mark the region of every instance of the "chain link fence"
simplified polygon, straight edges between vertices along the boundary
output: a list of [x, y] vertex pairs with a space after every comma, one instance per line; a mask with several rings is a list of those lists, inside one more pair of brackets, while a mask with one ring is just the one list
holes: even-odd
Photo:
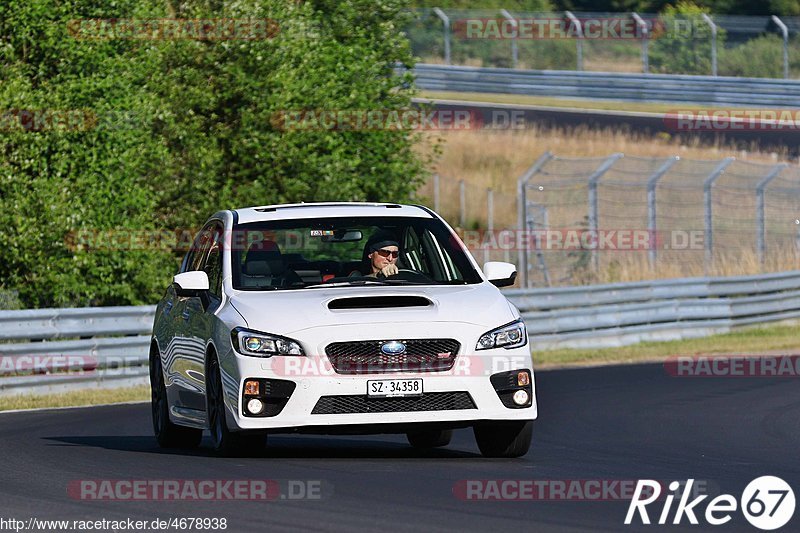
[[475, 186], [460, 180], [435, 176], [418, 192], [422, 200], [443, 215], [455, 227], [478, 260], [512, 261], [518, 266], [521, 287], [566, 285], [694, 275], [730, 275], [796, 269], [800, 256], [800, 168], [783, 163], [761, 164], [727, 158], [718, 160], [696, 160], [677, 157], [655, 158], [629, 156], [620, 153], [598, 158], [563, 158], [546, 151], [517, 182], [517, 194]]
[[617, 72], [654, 72], [680, 74], [786, 78], [800, 78], [800, 17], [709, 15], [664, 15], [640, 13], [541, 12], [524, 12], [499, 9], [452, 9], [426, 8], [411, 10], [411, 20], [406, 28], [414, 53], [424, 62], [489, 67]]

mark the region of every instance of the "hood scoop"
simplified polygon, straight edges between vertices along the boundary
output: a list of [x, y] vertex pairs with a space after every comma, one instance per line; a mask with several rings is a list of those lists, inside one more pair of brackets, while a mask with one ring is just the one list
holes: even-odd
[[342, 298], [331, 300], [328, 304], [328, 309], [333, 310], [364, 309], [396, 308], [411, 307], [426, 307], [434, 305], [429, 299], [421, 296], [364, 296], [362, 297], [354, 297]]

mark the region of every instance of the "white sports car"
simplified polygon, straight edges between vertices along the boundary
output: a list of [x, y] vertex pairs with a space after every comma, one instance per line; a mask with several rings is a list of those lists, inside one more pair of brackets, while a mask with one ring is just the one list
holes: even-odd
[[479, 450], [488, 457], [522, 456], [530, 449], [532, 422], [537, 416], [533, 370], [526, 329], [517, 309], [496, 288], [513, 284], [516, 274], [514, 264], [487, 262], [482, 271], [454, 231], [437, 214], [424, 207], [393, 204], [319, 203], [265, 206], [218, 212], [206, 222], [157, 308], [150, 354], [153, 427], [161, 447], [197, 447], [204, 429], [210, 430], [214, 450], [224, 455], [252, 452], [264, 446], [268, 434], [281, 432], [338, 433], [405, 433], [412, 447], [447, 446], [454, 428], [473, 427]]

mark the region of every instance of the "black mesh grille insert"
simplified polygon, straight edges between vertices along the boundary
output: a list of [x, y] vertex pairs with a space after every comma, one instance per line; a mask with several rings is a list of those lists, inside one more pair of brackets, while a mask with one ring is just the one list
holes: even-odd
[[381, 340], [338, 342], [329, 344], [325, 350], [335, 372], [342, 374], [368, 374], [394, 372], [428, 372], [449, 370], [454, 366], [460, 343], [453, 339], [417, 339], [401, 341], [407, 347], [403, 354], [389, 355], [382, 353], [381, 348], [387, 341]]
[[380, 413], [387, 412], [443, 411], [471, 409], [476, 409], [474, 402], [468, 392], [435, 392], [416, 397], [382, 398], [369, 398], [363, 395], [325, 396], [321, 397], [313, 409], [312, 414]]

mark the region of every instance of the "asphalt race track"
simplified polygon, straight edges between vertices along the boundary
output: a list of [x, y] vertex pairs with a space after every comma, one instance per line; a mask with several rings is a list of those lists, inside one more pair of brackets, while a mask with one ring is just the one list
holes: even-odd
[[[389, 531], [627, 531], [669, 531], [674, 525], [624, 526], [628, 500], [590, 501], [477, 501], [460, 499], [453, 494], [460, 480], [684, 480], [691, 477], [703, 481], [711, 493], [730, 493], [738, 500], [748, 481], [765, 474], [781, 477], [797, 491], [800, 486], [800, 388], [792, 378], [678, 378], [668, 376], [661, 363], [540, 372], [537, 377], [540, 418], [535, 427], [532, 451], [520, 460], [486, 460], [479, 455], [470, 430], [457, 430], [450, 447], [424, 453], [408, 447], [404, 436], [339, 436], [273, 435], [263, 456], [240, 459], [224, 459], [211, 456], [206, 440], [198, 451], [182, 452], [159, 450], [151, 434], [149, 404], [0, 414], [0, 445], [5, 462], [0, 475], [0, 498], [3, 518], [35, 518], [98, 520], [210, 517], [226, 518], [229, 531], [338, 530]], [[256, 501], [88, 501], [66, 494], [70, 481], [87, 479], [183, 480], [228, 479], [313, 480], [320, 482], [320, 499]], [[715, 528], [703, 522], [692, 528], [684, 518], [682, 530], [757, 531], [737, 509], [729, 523]], [[657, 521], [662, 506], [658, 501], [649, 508], [652, 521]], [[781, 531], [797, 531], [800, 520], [796, 515]]]

